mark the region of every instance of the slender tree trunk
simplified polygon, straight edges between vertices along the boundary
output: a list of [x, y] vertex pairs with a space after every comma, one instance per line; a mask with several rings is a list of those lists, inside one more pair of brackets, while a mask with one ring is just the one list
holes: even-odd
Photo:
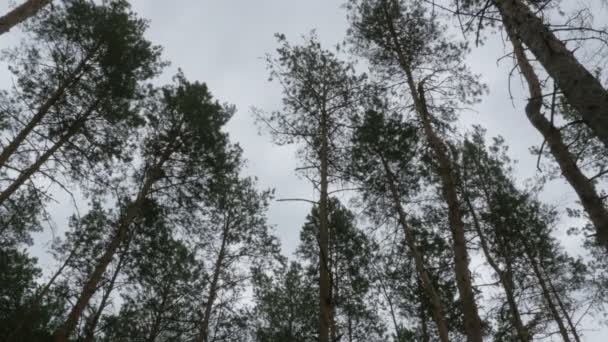
[[121, 271], [128, 249], [128, 244], [120, 257], [118, 263], [106, 290], [99, 305], [99, 307], [94, 314], [91, 320], [86, 324], [85, 329], [85, 333], [84, 342], [94, 342], [95, 332], [96, 328], [103, 311], [107, 305], [111, 294], [114, 288], [115, 283]]
[[549, 286], [553, 295], [554, 296], [561, 311], [564, 316], [572, 334], [576, 342], [581, 342], [580, 337], [575, 325], [570, 316], [566, 307], [561, 299], [561, 296], [551, 281], [551, 277], [547, 274], [545, 265], [541, 261], [541, 265], [545, 271], [544, 273], [547, 278], [547, 283]]
[[422, 334], [421, 338], [422, 342], [428, 342], [430, 341], [430, 337], [428, 331], [427, 317], [426, 315], [425, 308], [421, 302], [419, 306], [419, 312], [421, 324], [421, 334]]
[[[34, 309], [39, 306], [39, 305], [42, 300], [47, 294], [56, 280], [67, 266], [74, 256], [81, 242], [81, 238], [80, 236], [74, 247], [64, 262], [40, 291], [38, 291], [28, 305], [30, 310]], [[27, 314], [14, 328], [7, 338], [7, 341], [12, 342], [17, 342], [21, 333], [24, 328], [32, 318], [32, 314]]]
[[509, 35], [513, 46], [515, 55], [519, 66], [529, 86], [530, 98], [526, 107], [526, 114], [529, 120], [543, 136], [549, 145], [552, 154], [556, 160], [560, 168], [562, 173], [568, 182], [575, 190], [580, 200], [582, 205], [596, 229], [597, 233], [596, 238], [599, 244], [608, 250], [608, 211], [590, 179], [586, 177], [576, 163], [574, 158], [564, 142], [561, 134], [541, 112], [542, 100], [542, 95], [540, 83], [532, 67], [526, 57], [517, 35], [513, 32], [509, 31]]
[[352, 319], [349, 314], [348, 321], [348, 342], [353, 342], [353, 336]]
[[52, 2], [52, 0], [26, 0], [24, 3], [16, 7], [0, 18], [0, 35], [1, 35], [9, 31], [15, 26], [33, 16], [42, 8]]
[[163, 164], [168, 160], [172, 153], [174, 148], [170, 145], [166, 149], [157, 162], [150, 170], [147, 174], [144, 182], [134, 202], [129, 205], [119, 221], [114, 234], [104, 253], [99, 259], [95, 268], [84, 285], [81, 293], [75, 304], [64, 322], [54, 333], [54, 342], [67, 342], [69, 337], [75, 328], [83, 311], [96, 291], [100, 281], [107, 268], [121, 244], [126, 240], [131, 225], [138, 217], [147, 197], [151, 190], [154, 183], [159, 179]]
[[475, 229], [478, 234], [483, 253], [488, 263], [499, 277], [499, 280], [504, 290], [508, 305], [512, 315], [513, 323], [516, 329], [519, 339], [523, 342], [529, 342], [530, 340], [529, 334], [522, 321], [518, 306], [516, 301], [512, 284], [505, 271], [501, 270], [491, 254], [487, 241], [484, 235], [479, 221], [474, 208], [465, 190], [464, 192], [464, 199], [468, 207], [473, 219]]
[[6, 165], [9, 159], [24, 142], [30, 133], [40, 124], [51, 108], [54, 105], [63, 97], [66, 91], [80, 80], [90, 58], [94, 53], [83, 59], [72, 73], [38, 109], [34, 115], [29, 121], [26, 126], [22, 128], [12, 141], [0, 152], [0, 167]]
[[218, 285], [223, 263], [224, 261], [228, 240], [229, 218], [226, 218], [226, 220], [223, 231], [221, 244], [216, 261], [212, 281], [210, 285], [209, 294], [199, 332], [197, 338], [197, 342], [208, 342], [209, 324], [214, 302], [217, 296]]
[[329, 258], [328, 262], [329, 264], [328, 268], [331, 270], [329, 274], [329, 284], [331, 303], [332, 304], [330, 308], [331, 312], [330, 317], [331, 319], [330, 332], [331, 342], [338, 342], [338, 331], [336, 321], [335, 319], [337, 302], [339, 298], [339, 293], [340, 285], [338, 258], [337, 256], [339, 248], [337, 240], [335, 236], [335, 230], [328, 227], [329, 242], [328, 245], [332, 246], [329, 251]]
[[448, 207], [448, 218], [452, 236], [452, 242], [456, 280], [464, 315], [464, 326], [468, 342], [483, 342], [483, 334], [481, 322], [476, 304], [470, 272], [468, 267], [469, 263], [466, 242], [464, 224], [456, 189], [456, 182], [453, 167], [445, 144], [435, 132], [431, 122], [431, 114], [426, 106], [422, 82], [417, 88], [413, 77], [410, 65], [399, 40], [395, 26], [388, 9], [384, 7], [387, 27], [392, 37], [392, 43], [402, 70], [406, 75], [406, 80], [418, 115], [422, 123], [424, 133], [434, 153], [438, 163], [438, 173], [442, 183], [442, 192]]
[[[464, 224], [457, 193], [453, 167], [444, 143], [436, 134], [432, 126], [430, 114], [427, 109], [421, 83], [417, 93], [415, 88], [410, 89], [417, 100], [417, 107], [425, 134], [438, 161], [438, 172], [442, 182], [442, 192], [448, 206], [448, 220], [451, 228], [455, 270], [457, 284], [463, 307], [465, 331], [469, 342], [483, 342], [483, 333], [474, 294], [469, 265], [469, 261], [466, 243]], [[406, 68], [406, 73], [411, 87], [414, 87], [413, 79], [410, 71]]]
[[401, 341], [401, 328], [398, 323], [394, 306], [393, 302], [386, 288], [386, 286], [380, 274], [374, 267], [372, 262], [372, 268], [376, 273], [377, 278], [378, 276], [378, 282], [379, 284], [385, 299], [389, 307], [389, 311], [394, 327], [396, 335], [398, 341]]
[[398, 213], [399, 222], [403, 230], [407, 245], [414, 257], [416, 271], [421, 280], [421, 285], [424, 291], [429, 298], [432, 316], [434, 321], [437, 326], [439, 337], [442, 342], [449, 342], [449, 331], [444, 316], [442, 304], [430, 277], [424, 265], [422, 254], [416, 245], [413, 231], [407, 222], [406, 214], [401, 203], [400, 195], [394, 183], [394, 176], [387, 162], [382, 158], [383, 165], [385, 170], [389, 186], [393, 199], [395, 207]]
[[498, 0], [494, 2], [502, 16], [505, 28], [518, 36], [543, 66], [547, 72], [556, 82], [571, 105], [575, 107], [594, 134], [608, 147], [608, 93], [597, 78], [592, 75], [576, 58], [571, 51], [567, 49], [565, 44], [554, 35], [541, 19], [531, 12], [527, 5], [520, 0]]
[[31, 165], [20, 173], [18, 177], [3, 191], [0, 194], [0, 206], [28, 180], [31, 176], [35, 174], [46, 161], [50, 158], [78, 132], [80, 128], [84, 123], [84, 120], [80, 119], [72, 124], [61, 138], [56, 142]]
[[554, 320], [558, 326], [559, 331], [562, 337], [565, 342], [571, 342], [568, 332], [564, 324], [554, 303], [549, 289], [548, 288], [543, 275], [539, 268], [538, 264], [537, 264], [533, 254], [530, 250], [530, 246], [526, 245], [526, 254], [528, 258], [533, 271], [536, 277], [541, 288], [541, 291], [546, 304]]
[[320, 273], [319, 289], [320, 317], [320, 331], [319, 342], [329, 342], [330, 334], [330, 326], [332, 321], [331, 314], [331, 302], [330, 287], [329, 260], [328, 211], [328, 126], [328, 122], [327, 113], [323, 111], [321, 114], [320, 133], [321, 137], [321, 144], [319, 156], [320, 158], [320, 186], [319, 217], [320, 221], [319, 228], [319, 241], [320, 249], [319, 253]]

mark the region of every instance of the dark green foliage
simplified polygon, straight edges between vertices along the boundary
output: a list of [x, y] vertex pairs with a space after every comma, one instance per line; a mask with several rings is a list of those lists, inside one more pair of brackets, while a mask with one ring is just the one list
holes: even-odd
[[282, 341], [309, 342], [317, 341], [318, 331], [318, 322], [317, 287], [315, 283], [306, 273], [301, 264], [292, 261], [288, 266], [284, 265], [274, 271], [272, 277], [260, 272], [255, 275], [254, 285], [255, 289], [255, 308], [252, 314], [254, 318], [255, 340], [261, 342], [278, 342]]
[[[268, 216], [275, 190], [260, 189], [255, 176], [249, 176], [240, 146], [231, 142], [227, 125], [237, 109], [214, 98], [206, 83], [189, 80], [180, 69], [170, 84], [158, 87], [147, 84], [162, 71], [161, 48], [146, 39], [148, 22], [136, 16], [127, 0], [55, 0], [25, 22], [23, 43], [2, 53], [15, 84], [0, 94], [0, 341], [13, 342], [312, 342], [328, 339], [332, 342], [412, 342], [484, 340], [499, 342], [554, 340], [582, 341], [580, 320], [605, 313], [608, 283], [608, 261], [592, 239], [585, 240], [591, 255], [570, 255], [562, 245], [561, 212], [539, 200], [540, 183], [532, 189], [519, 187], [504, 139], [496, 138], [488, 144], [479, 126], [463, 138], [456, 118], [463, 108], [475, 104], [485, 89], [465, 64], [468, 43], [454, 38], [442, 5], [420, 0], [347, 0], [346, 8], [350, 26], [346, 42], [331, 50], [324, 49], [314, 31], [296, 46], [277, 33], [278, 49], [266, 58], [271, 80], [280, 82], [283, 107], [268, 114], [256, 111], [258, 122], [268, 127], [277, 145], [297, 143], [302, 174], [311, 181], [317, 198], [300, 232], [300, 244], [291, 258], [283, 257]], [[557, 89], [543, 103], [577, 163], [602, 195], [608, 160], [593, 128]], [[503, 0], [490, 2], [458, 1], [459, 14], [472, 16], [462, 29], [466, 32], [493, 24]], [[49, 205], [58, 189], [73, 191], [79, 208], [64, 227], [57, 225], [56, 208]], [[35, 234], [53, 229], [66, 234], [54, 238], [50, 248], [55, 262], [35, 259], [46, 247]], [[522, 1], [523, 6], [542, 13], [555, 4], [545, 1]], [[588, 235], [593, 227], [584, 224], [569, 231]], [[331, 196], [335, 191], [345, 195], [347, 206]], [[568, 209], [572, 218], [584, 218], [578, 209]], [[517, 315], [530, 339], [522, 338]], [[469, 319], [481, 313], [481, 326]], [[433, 315], [439, 311], [446, 324]]]
[[[331, 284], [331, 299], [333, 316], [336, 321], [336, 334], [353, 341], [370, 341], [381, 340], [384, 335], [384, 329], [377, 312], [373, 306], [371, 294], [371, 281], [369, 272], [371, 252], [371, 245], [364, 233], [355, 226], [355, 216], [336, 199], [331, 198], [329, 208], [329, 265]], [[301, 244], [297, 251], [297, 255], [303, 260], [309, 277], [316, 277], [319, 260], [318, 243], [319, 225], [318, 208], [314, 207], [302, 229], [300, 237]]]

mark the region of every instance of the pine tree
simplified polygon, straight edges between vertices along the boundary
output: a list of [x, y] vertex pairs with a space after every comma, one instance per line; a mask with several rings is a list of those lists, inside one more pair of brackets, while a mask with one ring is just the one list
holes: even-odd
[[483, 89], [462, 62], [467, 49], [465, 43], [451, 42], [444, 38], [445, 28], [441, 26], [434, 14], [426, 9], [423, 4], [394, 0], [350, 1], [351, 40], [357, 52], [367, 57], [370, 61], [383, 75], [395, 79], [395, 75], [406, 83], [405, 91], [409, 92], [418, 122], [432, 152], [434, 171], [438, 178], [442, 195], [445, 201], [452, 234], [452, 244], [454, 256], [454, 267], [465, 320], [465, 328], [469, 341], [482, 341], [483, 337], [482, 325], [472, 283], [461, 204], [458, 193], [455, 166], [443, 133], [446, 126], [445, 118], [454, 117], [458, 103], [471, 103]]
[[66, 341], [74, 329], [84, 309], [96, 291], [99, 283], [109, 264], [119, 248], [128, 238], [133, 222], [138, 219], [147, 202], [152, 198], [167, 205], [171, 211], [166, 214], [187, 217], [193, 213], [193, 209], [205, 198], [206, 190], [215, 177], [228, 172], [236, 166], [240, 157], [240, 151], [229, 145], [227, 135], [219, 130], [231, 116], [232, 109], [223, 107], [213, 100], [205, 85], [197, 82], [193, 83], [187, 81], [182, 74], [178, 74], [175, 85], [163, 87], [158, 94], [152, 94], [146, 116], [148, 120], [147, 135], [143, 142], [142, 151], [143, 169], [135, 175], [136, 184], [140, 184], [133, 200], [128, 201], [115, 223], [113, 235], [82, 288], [78, 299], [63, 324], [55, 333], [55, 342]]
[[332, 302], [330, 285], [331, 271], [328, 267], [329, 250], [328, 205], [328, 186], [334, 179], [334, 175], [341, 157], [341, 148], [347, 128], [349, 110], [357, 103], [357, 87], [361, 85], [362, 77], [354, 75], [353, 66], [338, 59], [334, 53], [323, 49], [314, 35], [308, 38], [303, 46], [293, 46], [288, 43], [283, 35], [276, 35], [281, 46], [277, 51], [277, 57], [268, 56], [267, 60], [272, 79], [277, 79], [283, 87], [283, 110], [260, 118], [264, 122], [269, 125], [276, 142], [280, 144], [299, 142], [305, 143], [298, 153], [305, 164], [303, 169], [312, 170], [313, 184], [319, 192], [319, 200], [320, 234], [319, 238], [320, 286], [320, 342], [330, 342]]
[[[61, 171], [81, 179], [94, 180], [96, 174], [109, 172], [114, 159], [127, 158], [129, 137], [142, 122], [134, 101], [142, 96], [141, 83], [155, 75], [159, 69], [159, 48], [151, 45], [143, 36], [147, 24], [132, 13], [126, 1], [117, 0], [98, 5], [87, 1], [70, 0], [52, 10], [46, 8], [27, 29], [33, 38], [9, 54], [7, 59], [18, 84], [11, 98], [5, 102], [10, 119], [5, 134], [11, 137], [0, 153], [0, 168], [10, 177], [1, 184], [0, 204], [4, 204], [18, 189], [38, 173], [53, 181]], [[24, 114], [35, 108], [32, 115]]]

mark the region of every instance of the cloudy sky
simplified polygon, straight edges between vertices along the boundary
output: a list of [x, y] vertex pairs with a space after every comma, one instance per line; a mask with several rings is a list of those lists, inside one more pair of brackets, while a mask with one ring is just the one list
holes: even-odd
[[[306, 181], [297, 177], [294, 170], [297, 166], [293, 147], [279, 147], [272, 144], [268, 135], [258, 134], [251, 110], [252, 106], [267, 110], [280, 108], [281, 90], [277, 85], [269, 82], [263, 56], [277, 47], [274, 33], [284, 33], [291, 42], [298, 42], [301, 35], [314, 29], [327, 48], [344, 40], [347, 27], [343, 0], [240, 0], [164, 0], [132, 0], [133, 9], [141, 16], [150, 20], [150, 27], [147, 34], [150, 40], [164, 47], [164, 55], [172, 64], [157, 82], [167, 83], [180, 67], [189, 79], [206, 82], [217, 99], [236, 105], [238, 112], [227, 127], [232, 139], [240, 143], [248, 160], [247, 173], [258, 177], [262, 186], [276, 188], [276, 198], [316, 198], [315, 193]], [[542, 142], [540, 136], [525, 118], [524, 107], [525, 93], [518, 78], [512, 79], [511, 88], [513, 99], [509, 98], [507, 75], [512, 66], [509, 60], [496, 62], [505, 52], [500, 36], [494, 34], [483, 47], [474, 49], [469, 59], [469, 65], [489, 87], [490, 92], [474, 110], [462, 113], [460, 127], [466, 131], [473, 123], [486, 127], [490, 136], [499, 134], [505, 137], [510, 147], [510, 156], [518, 160], [517, 176], [522, 181], [536, 175], [536, 158], [530, 155], [529, 148]], [[300, 227], [311, 206], [303, 202], [274, 202], [271, 207], [269, 218], [282, 242], [285, 253], [292, 253], [298, 241]], [[543, 196], [545, 201], [562, 209], [575, 203], [575, 195], [563, 181], [556, 181], [549, 184]], [[57, 232], [61, 233], [65, 220], [73, 211], [67, 197], [52, 208], [57, 224]], [[585, 341], [606, 342], [607, 331], [599, 331], [591, 321], [584, 326], [594, 331], [585, 331]], [[566, 223], [558, 233], [564, 244], [574, 253], [580, 252], [580, 241], [565, 236]], [[0, 35], [0, 47], [6, 47], [17, 42], [17, 34]], [[40, 246], [37, 252], [42, 259], [47, 258], [43, 252], [51, 235], [47, 232], [39, 238]], [[0, 70], [0, 85], [4, 88], [10, 85], [10, 79], [4, 64]], [[606, 8], [599, 7], [596, 18], [608, 18]], [[4, 0], [0, 4], [0, 14], [9, 7]]]

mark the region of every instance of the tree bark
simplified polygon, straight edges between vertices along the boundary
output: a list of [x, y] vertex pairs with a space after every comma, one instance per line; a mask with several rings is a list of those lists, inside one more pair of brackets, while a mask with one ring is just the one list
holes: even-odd
[[391, 192], [395, 207], [398, 213], [399, 222], [403, 230], [407, 245], [414, 257], [416, 271], [421, 280], [421, 285], [426, 294], [429, 298], [432, 316], [434, 321], [437, 326], [439, 337], [442, 342], [449, 342], [449, 331], [445, 319], [441, 302], [436, 290], [424, 265], [422, 254], [416, 245], [413, 231], [407, 222], [407, 217], [402, 205], [400, 195], [394, 183], [394, 176], [387, 162], [382, 157], [382, 161], [386, 174], [390, 191]]
[[112, 260], [117, 250], [127, 237], [131, 225], [138, 217], [148, 195], [152, 189], [152, 187], [159, 178], [161, 173], [163, 164], [168, 160], [172, 153], [173, 149], [170, 144], [163, 153], [158, 161], [150, 170], [147, 174], [144, 182], [134, 202], [129, 205], [120, 219], [116, 228], [115, 233], [104, 253], [99, 259], [95, 268], [87, 280], [79, 297], [63, 324], [57, 328], [54, 334], [54, 342], [67, 342], [85, 308], [96, 291], [99, 283], [108, 266]]
[[563, 175], [576, 192], [597, 233], [596, 238], [599, 244], [608, 250], [608, 210], [604, 204], [602, 199], [598, 194], [591, 180], [584, 175], [564, 142], [561, 134], [541, 112], [542, 100], [542, 94], [539, 80], [525, 55], [517, 34], [509, 30], [509, 36], [511, 40], [516, 58], [521, 71], [529, 86], [530, 98], [525, 109], [528, 119], [543, 136], [549, 145], [552, 154], [556, 160]]
[[331, 305], [329, 265], [329, 260], [328, 211], [328, 122], [327, 113], [322, 110], [321, 117], [320, 127], [321, 145], [319, 154], [320, 160], [320, 189], [319, 212], [319, 243], [320, 247], [319, 251], [320, 275], [319, 285], [320, 323], [320, 331], [319, 342], [329, 342], [330, 335], [331, 315]]
[[33, 16], [41, 9], [45, 6], [50, 4], [53, 0], [27, 0], [22, 4], [13, 9], [6, 14], [0, 18], [0, 35], [1, 35], [9, 31], [15, 26]]
[[219, 280], [228, 242], [228, 231], [230, 223], [228, 216], [225, 223], [222, 235], [222, 240], [216, 261], [212, 281], [210, 285], [209, 294], [199, 332], [196, 341], [199, 342], [208, 342], [209, 324], [214, 302], [217, 295]]
[[608, 147], [608, 93], [597, 78], [592, 75], [576, 58], [566, 47], [566, 45], [553, 34], [540, 18], [530, 11], [527, 5], [520, 0], [500, 0], [494, 2], [502, 16], [504, 25], [507, 30], [516, 33], [543, 66], [546, 71], [556, 82], [571, 105], [577, 109], [585, 122], [596, 136]]
[[30, 133], [40, 124], [51, 108], [54, 105], [62, 98], [66, 91], [80, 80], [90, 58], [88, 57], [81, 62], [72, 73], [53, 93], [38, 109], [34, 115], [29, 121], [26, 126], [22, 128], [12, 141], [4, 148], [0, 154], [0, 167], [4, 166], [25, 140]]

